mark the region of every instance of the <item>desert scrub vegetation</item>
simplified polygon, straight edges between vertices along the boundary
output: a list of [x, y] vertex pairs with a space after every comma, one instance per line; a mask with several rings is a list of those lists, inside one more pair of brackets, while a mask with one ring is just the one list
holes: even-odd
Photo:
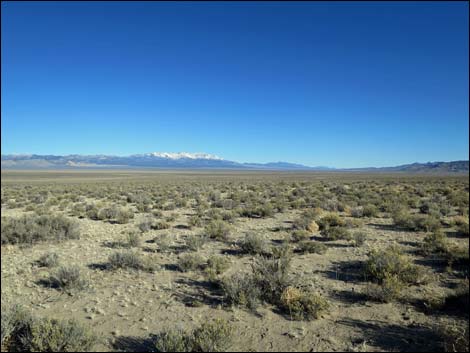
[[320, 233], [326, 240], [330, 240], [349, 239], [350, 235], [348, 229], [345, 227], [346, 223], [338, 214], [334, 213], [328, 213], [319, 219], [318, 222]]
[[178, 261], [178, 268], [183, 272], [193, 271], [198, 270], [203, 268], [206, 263], [206, 260], [200, 254], [196, 253], [186, 253], [188, 254], [183, 254], [179, 256]]
[[44, 254], [38, 259], [37, 264], [42, 267], [54, 267], [58, 265], [59, 263], [59, 256], [57, 253], [53, 252], [49, 252]]
[[230, 266], [231, 262], [227, 256], [212, 255], [208, 258], [207, 263], [204, 269], [204, 272], [208, 279], [213, 282], [217, 282], [220, 277]]
[[69, 239], [79, 239], [79, 232], [77, 224], [73, 221], [61, 215], [40, 216], [26, 215], [19, 218], [7, 217], [2, 217], [1, 224], [1, 244], [32, 244], [45, 241], [55, 241], [57, 242]]
[[393, 212], [392, 217], [394, 223], [397, 227], [402, 228], [413, 231], [423, 231], [428, 232], [437, 230], [441, 227], [441, 223], [438, 217], [434, 215], [411, 214], [408, 210], [403, 209], [399, 209]]
[[208, 223], [204, 229], [204, 234], [210, 238], [213, 239], [221, 241], [227, 241], [229, 237], [231, 230], [230, 226], [225, 223], [224, 221], [218, 220], [214, 220], [209, 223]]
[[299, 242], [296, 247], [296, 248], [298, 252], [303, 254], [310, 253], [321, 254], [325, 254], [328, 249], [326, 245], [319, 242], [306, 240], [306, 241]]
[[386, 273], [385, 276], [379, 284], [375, 283], [368, 283], [365, 288], [364, 293], [369, 300], [387, 303], [395, 300], [399, 298], [400, 294], [404, 287], [403, 281], [396, 275]]
[[157, 267], [150, 258], [142, 258], [137, 252], [130, 250], [126, 251], [120, 251], [112, 253], [108, 258], [108, 262], [107, 267], [112, 270], [121, 269], [127, 269], [140, 270], [148, 272], [155, 272], [157, 269]]
[[318, 293], [307, 291], [290, 286], [283, 290], [280, 300], [282, 308], [287, 311], [292, 318], [296, 320], [307, 320], [318, 319], [321, 315], [323, 313], [327, 311], [329, 307], [328, 301]]
[[323, 230], [322, 230], [321, 234], [325, 239], [326, 240], [332, 241], [337, 240], [348, 240], [352, 237], [351, 236], [347, 228], [340, 226], [332, 226], [334, 227], [329, 227]]
[[299, 230], [307, 231], [311, 233], [317, 232], [320, 228], [316, 221], [315, 221], [321, 213], [321, 211], [317, 209], [311, 209], [303, 212], [300, 217], [293, 221], [293, 228]]
[[194, 227], [202, 227], [203, 225], [203, 221], [202, 217], [201, 217], [197, 215], [192, 215], [188, 220], [188, 226], [190, 229]]
[[266, 238], [260, 234], [253, 232], [249, 232], [245, 234], [244, 239], [239, 242], [239, 246], [242, 252], [248, 254], [254, 255], [259, 254], [264, 254], [268, 253], [268, 246]]
[[381, 284], [386, 279], [390, 279], [390, 276], [396, 276], [401, 282], [412, 284], [423, 284], [429, 280], [430, 274], [423, 267], [413, 264], [410, 258], [396, 245], [393, 245], [383, 250], [372, 250], [364, 265], [364, 270], [366, 277]]
[[81, 270], [79, 266], [61, 266], [47, 279], [43, 283], [53, 288], [56, 288], [66, 292], [71, 293], [77, 291], [83, 290], [88, 287], [88, 282], [85, 278], [84, 280]]
[[157, 352], [223, 352], [228, 350], [232, 344], [233, 330], [232, 326], [226, 321], [221, 319], [217, 319], [207, 322], [205, 322], [194, 330], [188, 332], [181, 329], [176, 329], [164, 331], [157, 335], [155, 341], [155, 347]]
[[197, 251], [202, 248], [207, 241], [207, 237], [203, 235], [196, 235], [192, 234], [187, 237], [185, 243], [187, 248], [191, 250], [192, 251]]
[[366, 233], [362, 232], [358, 231], [360, 232], [354, 232], [351, 237], [354, 246], [357, 247], [361, 247], [366, 242], [367, 238], [367, 237]]
[[237, 272], [232, 275], [221, 280], [221, 284], [224, 294], [224, 299], [227, 304], [235, 306], [245, 307], [254, 312], [259, 305], [261, 296], [261, 290], [257, 285], [256, 281], [251, 273], [243, 273]]
[[67, 320], [59, 320], [47, 318], [40, 318], [34, 317], [22, 307], [17, 305], [8, 307], [2, 305], [1, 328], [1, 339], [2, 351], [35, 352], [87, 352], [92, 350], [98, 339], [90, 329], [71, 319]]

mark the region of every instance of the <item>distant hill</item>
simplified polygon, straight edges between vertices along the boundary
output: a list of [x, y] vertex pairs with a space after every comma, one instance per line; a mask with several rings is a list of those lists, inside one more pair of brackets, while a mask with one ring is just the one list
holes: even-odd
[[[316, 170], [318, 169], [302, 165], [284, 162], [266, 163], [240, 163], [223, 159], [217, 156], [203, 153], [188, 153], [184, 152], [178, 153], [152, 152], [154, 153], [140, 154], [125, 156], [91, 155], [68, 155], [64, 156], [48, 155], [37, 155], [33, 154], [27, 155], [1, 155], [1, 165], [2, 169], [36, 169], [47, 168], [45, 169], [70, 168], [148, 168], [203, 169], [251, 169], [255, 170], [259, 169], [266, 170]], [[325, 167], [319, 167], [319, 171]]]
[[452, 161], [450, 162], [439, 162], [417, 163], [403, 165], [391, 167], [373, 168], [368, 168], [346, 169], [352, 171], [370, 171], [393, 172], [400, 172], [423, 173], [469, 173], [469, 161]]
[[359, 168], [339, 169], [322, 166], [312, 167], [299, 164], [284, 162], [258, 163], [241, 163], [224, 159], [217, 156], [204, 153], [188, 153], [184, 152], [176, 153], [154, 152], [150, 153], [125, 156], [93, 155], [67, 155], [63, 156], [27, 154], [15, 155], [1, 155], [1, 169], [70, 169], [101, 168], [105, 169], [116, 168], [150, 168], [173, 169], [232, 169], [255, 170], [329, 171], [336, 172], [399, 172], [422, 173], [469, 173], [469, 161], [435, 162], [407, 164], [393, 167], [373, 168]]

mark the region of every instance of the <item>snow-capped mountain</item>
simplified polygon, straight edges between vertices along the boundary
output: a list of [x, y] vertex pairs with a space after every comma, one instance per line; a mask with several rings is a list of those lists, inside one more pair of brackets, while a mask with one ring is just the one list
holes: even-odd
[[204, 159], [217, 160], [221, 160], [223, 159], [215, 155], [204, 153], [194, 153], [180, 152], [176, 153], [160, 152], [153, 152], [151, 153], [144, 154], [144, 156], [148, 156], [164, 158], [175, 159], [181, 159], [185, 158], [190, 159]]
[[255, 169], [278, 170], [308, 170], [313, 168], [302, 165], [283, 162], [269, 163], [264, 164], [256, 163], [242, 163], [226, 160], [213, 154], [180, 152], [175, 153], [165, 152], [150, 152], [152, 153], [138, 154], [126, 156], [92, 155], [67, 155], [63, 156], [26, 154], [18, 155], [2, 155], [1, 162], [2, 169], [11, 169], [20, 168], [24, 169], [49, 168], [161, 168], [175, 168], [214, 169]]
[[94, 155], [67, 155], [63, 156], [49, 155], [21, 154], [1, 155], [1, 169], [74, 169], [97, 168], [119, 168], [123, 169], [132, 168], [190, 169], [220, 169], [265, 170], [293, 170], [361, 172], [388, 172], [437, 173], [469, 173], [469, 161], [434, 162], [424, 163], [417, 163], [393, 167], [346, 169], [338, 169], [320, 166], [316, 167], [309, 167], [304, 165], [285, 162], [259, 163], [243, 163], [227, 160], [211, 154], [203, 153], [194, 153], [180, 152], [176, 153], [160, 152], [149, 153], [126, 156]]

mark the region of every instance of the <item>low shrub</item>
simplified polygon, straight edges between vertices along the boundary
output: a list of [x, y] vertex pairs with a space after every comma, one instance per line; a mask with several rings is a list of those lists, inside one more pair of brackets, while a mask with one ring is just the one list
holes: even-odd
[[420, 284], [427, 282], [430, 276], [428, 271], [426, 271], [423, 267], [415, 265], [411, 262], [410, 258], [403, 253], [397, 246], [391, 246], [383, 250], [373, 250], [369, 255], [364, 267], [366, 276], [367, 276], [381, 284], [384, 279], [395, 276], [400, 280], [407, 283]]
[[230, 261], [227, 257], [223, 256], [221, 256], [213, 255], [212, 257], [211, 255], [207, 261], [207, 264], [204, 270], [206, 274], [210, 281], [216, 281], [222, 273], [223, 274], [229, 267], [231, 262]]
[[180, 271], [185, 272], [197, 270], [203, 268], [206, 262], [206, 261], [202, 256], [197, 253], [189, 253], [187, 254], [183, 254], [179, 257], [178, 262], [178, 267]]
[[79, 239], [79, 234], [78, 225], [73, 221], [61, 215], [48, 215], [38, 216], [26, 215], [20, 218], [2, 217], [1, 224], [1, 244], [32, 244], [44, 241], [61, 241], [71, 239]]
[[189, 218], [188, 223], [189, 228], [196, 227], [202, 227], [203, 223], [203, 221], [201, 217], [197, 215], [194, 215]]
[[245, 234], [245, 237], [239, 244], [240, 249], [245, 253], [254, 255], [257, 254], [263, 254], [267, 252], [267, 248], [268, 246], [266, 240], [263, 236], [253, 232], [248, 232], [250, 233]]
[[391, 275], [387, 273], [380, 284], [372, 283], [368, 283], [365, 290], [365, 295], [370, 299], [374, 301], [382, 302], [387, 303], [392, 301], [398, 299], [403, 288], [404, 284], [397, 275]]
[[256, 282], [251, 274], [244, 274], [237, 272], [231, 276], [224, 278], [221, 282], [221, 286], [223, 290], [226, 302], [231, 305], [236, 305], [245, 307], [251, 310], [256, 310], [260, 302], [261, 291]]
[[205, 236], [201, 235], [189, 235], [186, 240], [186, 245], [189, 249], [193, 251], [197, 251], [201, 248], [202, 248], [205, 243], [206, 243], [207, 239]]
[[58, 265], [59, 261], [59, 257], [57, 253], [51, 252], [49, 253], [44, 254], [39, 258], [38, 263], [38, 265], [44, 267], [54, 267]]
[[304, 240], [309, 240], [311, 236], [311, 233], [306, 230], [295, 230], [291, 233], [291, 237], [292, 241], [297, 242], [306, 241]]
[[257, 256], [252, 265], [252, 270], [255, 282], [260, 289], [262, 299], [273, 304], [278, 304], [283, 290], [289, 286], [291, 282], [291, 279], [288, 272], [289, 272], [291, 261], [291, 256], [284, 256], [277, 259]]
[[230, 228], [224, 221], [218, 220], [214, 220], [205, 226], [205, 233], [209, 238], [224, 241], [228, 240], [229, 234], [230, 236]]
[[97, 337], [86, 327], [73, 320], [60, 320], [45, 318], [37, 318], [33, 317], [20, 306], [16, 305], [11, 307], [2, 307], [1, 324], [1, 339], [2, 351], [35, 352], [84, 352], [91, 351], [97, 342]]
[[89, 352], [97, 342], [97, 338], [90, 329], [71, 319], [67, 320], [60, 320], [45, 318], [33, 320], [30, 328], [22, 339], [23, 347], [25, 351], [36, 352]]
[[353, 243], [355, 247], [359, 247], [363, 245], [367, 239], [367, 237], [366, 233], [362, 232], [354, 232], [352, 236]]
[[142, 259], [139, 254], [133, 251], [127, 250], [128, 251], [118, 252], [112, 253], [108, 258], [108, 268], [113, 270], [118, 269], [128, 269], [141, 270], [149, 272], [153, 272], [156, 270], [156, 266], [149, 260]]
[[87, 281], [81, 277], [81, 269], [77, 266], [71, 266], [67, 267], [63, 266], [58, 268], [58, 269], [53, 275], [49, 277], [48, 282], [51, 287], [60, 289], [68, 292], [77, 290], [81, 290], [85, 289], [87, 285]]
[[280, 301], [283, 309], [289, 312], [291, 317], [296, 320], [307, 320], [318, 319], [322, 313], [324, 313], [329, 308], [329, 304], [327, 300], [319, 294], [317, 293], [302, 290], [289, 286], [284, 289], [281, 295]]
[[297, 248], [300, 253], [308, 253], [323, 254], [327, 251], [328, 247], [325, 245], [321, 243], [312, 241], [304, 241], [299, 243], [298, 242]]
[[227, 321], [220, 319], [216, 319], [212, 321], [206, 322], [191, 332], [187, 332], [181, 329], [166, 330], [156, 336], [155, 347], [157, 352], [222, 352], [228, 350], [231, 344], [233, 332], [231, 325]]
[[363, 207], [363, 216], [368, 217], [375, 217], [377, 216], [379, 211], [377, 207], [378, 206], [376, 206], [372, 204], [368, 204]]
[[449, 250], [450, 245], [446, 236], [441, 230], [438, 230], [433, 232], [426, 235], [424, 239], [421, 247], [422, 251], [425, 255], [432, 254], [446, 254]]
[[321, 235], [327, 240], [332, 240], [330, 241], [338, 240], [342, 240], [342, 239], [346, 240], [350, 239], [350, 234], [347, 229], [347, 228], [340, 226], [333, 226], [335, 227], [330, 227], [323, 230], [322, 229]]

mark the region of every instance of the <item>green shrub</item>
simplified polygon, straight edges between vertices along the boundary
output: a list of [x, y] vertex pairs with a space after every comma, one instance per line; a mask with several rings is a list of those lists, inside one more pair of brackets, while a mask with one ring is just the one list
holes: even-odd
[[214, 255], [209, 257], [207, 261], [207, 265], [205, 269], [205, 273], [208, 277], [210, 281], [216, 281], [220, 275], [226, 271], [229, 267], [231, 262], [230, 261], [227, 257]]
[[163, 221], [154, 221], [156, 222], [152, 222], [151, 227], [152, 229], [159, 230], [166, 229], [170, 228], [171, 225], [167, 222]]
[[69, 239], [79, 239], [78, 225], [70, 219], [60, 215], [50, 215], [36, 216], [26, 215], [19, 218], [3, 217], [1, 221], [1, 244], [23, 244], [27, 243], [32, 244], [44, 241], [61, 241]]
[[193, 251], [197, 251], [201, 248], [203, 247], [207, 240], [205, 236], [201, 235], [189, 235], [186, 240], [186, 245], [189, 249]]
[[367, 237], [366, 233], [362, 232], [356, 232], [352, 234], [352, 239], [355, 247], [359, 247], [363, 245], [367, 239]]
[[29, 329], [32, 321], [31, 315], [22, 307], [18, 305], [7, 306], [2, 303], [1, 312], [1, 345], [2, 351], [21, 351], [21, 339]]
[[375, 205], [371, 204], [368, 204], [364, 206], [363, 211], [363, 215], [366, 217], [375, 217], [377, 216], [379, 211], [377, 207]]
[[167, 330], [160, 334], [156, 338], [155, 347], [157, 352], [221, 352], [225, 351], [230, 347], [232, 339], [232, 334], [233, 330], [229, 323], [221, 319], [215, 319], [215, 320], [203, 323], [202, 325], [191, 332], [187, 332], [180, 329], [172, 330]]
[[262, 254], [266, 253], [267, 249], [267, 244], [266, 239], [262, 236], [258, 234], [253, 232], [248, 232], [250, 233], [245, 234], [245, 238], [239, 243], [240, 248], [244, 253], [251, 254]]
[[345, 227], [337, 226], [333, 226], [335, 227], [330, 227], [323, 230], [322, 231], [321, 233], [324, 238], [328, 240], [339, 240], [343, 239], [347, 240], [350, 239], [350, 235], [348, 231]]
[[193, 271], [202, 268], [206, 262], [204, 258], [200, 255], [196, 253], [190, 253], [186, 254], [183, 254], [179, 257], [178, 262], [178, 268], [183, 272]]
[[291, 234], [291, 239], [295, 242], [300, 242], [302, 241], [309, 240], [311, 236], [311, 233], [306, 230], [294, 230]]
[[131, 211], [127, 209], [121, 209], [118, 209], [116, 216], [116, 222], [120, 224], [125, 224], [129, 222], [130, 220], [130, 219], [134, 218], [134, 213]]
[[188, 221], [188, 225], [190, 228], [195, 227], [201, 227], [203, 224], [203, 220], [198, 215], [194, 215], [190, 217]]
[[62, 266], [50, 277], [48, 281], [51, 287], [60, 289], [66, 291], [82, 290], [86, 288], [88, 282], [82, 278], [80, 268], [77, 266], [70, 266], [68, 267]]
[[99, 210], [97, 216], [99, 220], [108, 220], [115, 219], [118, 213], [118, 211], [117, 207], [113, 206], [111, 207], [106, 207]]
[[328, 247], [325, 245], [321, 243], [312, 241], [305, 241], [298, 243], [297, 247], [300, 253], [308, 253], [323, 254], [327, 251]]
[[139, 247], [141, 243], [141, 239], [140, 234], [139, 234], [136, 232], [129, 232], [127, 235], [127, 241], [126, 245], [129, 247]]
[[319, 294], [301, 290], [290, 286], [285, 288], [281, 295], [280, 302], [283, 309], [289, 312], [291, 317], [296, 320], [307, 320], [318, 319], [322, 313], [324, 313], [329, 307], [328, 301]]
[[150, 230], [152, 225], [152, 219], [146, 218], [148, 219], [146, 219], [139, 223], [138, 227], [142, 232], [146, 232]]
[[440, 325], [436, 325], [435, 330], [436, 336], [440, 338], [441, 347], [442, 351], [447, 352], [469, 352], [469, 328], [468, 321], [465, 322], [455, 322], [451, 324]]
[[1, 325], [1, 339], [2, 351], [35, 352], [78, 352], [91, 351], [97, 341], [97, 337], [87, 328], [82, 326], [73, 320], [62, 321], [53, 319], [43, 318], [34, 318], [20, 306], [16, 305], [10, 307], [2, 306]]
[[155, 237], [153, 241], [157, 244], [158, 248], [158, 251], [163, 253], [169, 251], [173, 243], [173, 241], [172, 237], [168, 234], [162, 234], [162, 235]]
[[205, 233], [209, 238], [224, 241], [228, 240], [228, 238], [230, 234], [230, 227], [224, 222], [220, 220], [214, 220], [207, 224], [205, 228]]
[[246, 307], [251, 310], [255, 310], [259, 306], [261, 295], [261, 291], [256, 282], [251, 274], [243, 274], [237, 272], [231, 276], [223, 279], [221, 283], [226, 302], [231, 305], [236, 305]]
[[391, 246], [384, 250], [373, 250], [369, 255], [368, 259], [365, 264], [365, 273], [367, 276], [380, 283], [386, 278], [393, 276], [397, 276], [398, 279], [404, 282], [418, 284], [426, 282], [430, 274], [421, 267], [414, 265], [408, 257], [396, 246]]
[[240, 212], [240, 216], [245, 217], [255, 218], [259, 218], [272, 217], [274, 213], [274, 209], [272, 205], [270, 204], [263, 204], [265, 205], [260, 205], [256, 206], [252, 205], [248, 205], [241, 209]]
[[441, 226], [440, 220], [434, 216], [428, 215], [412, 215], [408, 212], [403, 210], [399, 210], [392, 215], [393, 220], [395, 225], [399, 227], [414, 231], [426, 231], [426, 232], [438, 230]]
[[232, 340], [233, 329], [227, 321], [220, 319], [216, 319], [210, 322], [204, 322], [200, 327], [195, 329], [191, 339], [192, 351], [197, 352], [222, 352], [227, 351], [231, 344]]
[[350, 209], [350, 214], [352, 217], [359, 218], [364, 216], [364, 210], [362, 206], [357, 206], [359, 207], [354, 207]]
[[192, 352], [192, 345], [191, 338], [184, 330], [180, 329], [174, 329], [172, 330], [168, 330], [161, 333], [156, 336], [155, 347], [157, 352]]
[[446, 254], [449, 250], [449, 243], [447, 238], [445, 234], [440, 230], [439, 230], [429, 233], [425, 236], [423, 243], [421, 247], [424, 254]]
[[334, 213], [329, 213], [320, 218], [318, 222], [319, 228], [321, 231], [326, 230], [332, 227], [340, 227], [344, 226], [344, 221], [338, 214]]
[[97, 337], [88, 329], [72, 319], [61, 321], [53, 319], [44, 318], [44, 319], [34, 319], [29, 329], [22, 339], [25, 351], [38, 352], [86, 352], [91, 350], [97, 341]]
[[457, 229], [457, 232], [460, 234], [468, 237], [470, 234], [469, 227], [469, 223], [463, 223], [459, 225]]
[[365, 295], [370, 299], [375, 301], [387, 303], [392, 301], [398, 299], [403, 288], [403, 283], [397, 275], [391, 275], [387, 273], [380, 284], [370, 283], [367, 286], [365, 290]]
[[58, 265], [59, 261], [59, 257], [57, 253], [51, 252], [49, 253], [44, 254], [39, 258], [38, 262], [39, 266], [46, 267], [54, 267]]
[[291, 278], [289, 276], [289, 272], [291, 261], [291, 256], [284, 256], [277, 259], [257, 256], [252, 265], [252, 270], [255, 282], [260, 289], [262, 298], [266, 301], [273, 304], [278, 304], [280, 299], [281, 294], [285, 288], [289, 286], [291, 282]]
[[139, 254], [133, 251], [127, 250], [128, 251], [118, 252], [112, 253], [108, 258], [108, 267], [113, 270], [118, 269], [130, 269], [141, 270], [149, 272], [153, 272], [156, 270], [156, 266], [149, 260], [145, 260], [140, 257]]

